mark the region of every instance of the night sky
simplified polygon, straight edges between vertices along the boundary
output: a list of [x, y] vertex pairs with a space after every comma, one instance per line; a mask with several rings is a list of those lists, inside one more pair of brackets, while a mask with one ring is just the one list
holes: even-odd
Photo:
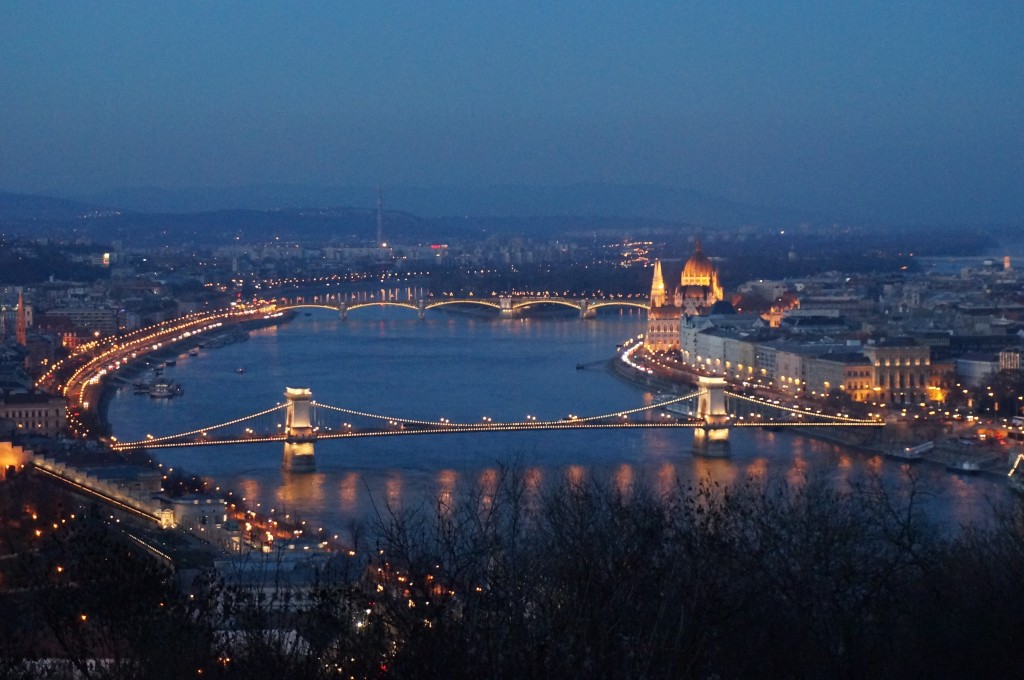
[[185, 187], [263, 184], [463, 186], [505, 184], [554, 185], [589, 182], [678, 186], [755, 204], [789, 206], [846, 215], [885, 214], [896, 220], [1020, 222], [1024, 220], [1024, 3], [944, 0], [923, 2], [607, 2], [603, 0], [257, 3], [201, 2], [6, 2], [0, 3], [0, 189], [73, 196], [125, 186]]

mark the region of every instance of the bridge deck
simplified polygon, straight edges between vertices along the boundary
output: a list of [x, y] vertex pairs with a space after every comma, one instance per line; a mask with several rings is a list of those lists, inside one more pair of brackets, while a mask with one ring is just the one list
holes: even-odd
[[[685, 402], [697, 401], [693, 405], [700, 408], [701, 391], [647, 405], [616, 412], [584, 417], [574, 416], [562, 420], [460, 423], [430, 421], [389, 416], [313, 402], [311, 406], [335, 417], [353, 417], [387, 424], [373, 427], [358, 427], [350, 423], [316, 426], [312, 436], [304, 435], [303, 440], [412, 435], [561, 430], [610, 429], [694, 428], [709, 425], [713, 427], [876, 427], [885, 425], [881, 420], [853, 418], [839, 414], [832, 415], [794, 405], [788, 406], [768, 400], [706, 386], [709, 395], [713, 390], [731, 402], [734, 410], [742, 403], [745, 414], [721, 413], [706, 418], [694, 413], [695, 408], [684, 414], [677, 411], [671, 416], [648, 420], [630, 420], [631, 416], [645, 414]], [[291, 408], [290, 402], [220, 424], [172, 435], [132, 442], [116, 442], [111, 445], [116, 450], [240, 444], [289, 441], [287, 429], [281, 431], [281, 425], [266, 424], [258, 430], [246, 427], [243, 435], [237, 430], [247, 423]], [[765, 418], [765, 411], [773, 415]]]

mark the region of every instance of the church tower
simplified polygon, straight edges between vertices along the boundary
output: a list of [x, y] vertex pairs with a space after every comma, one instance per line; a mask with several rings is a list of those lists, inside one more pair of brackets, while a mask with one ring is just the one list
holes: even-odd
[[660, 307], [665, 305], [666, 299], [666, 290], [662, 272], [662, 268], [660, 260], [656, 260], [654, 266], [654, 271], [650, 298], [652, 307]]

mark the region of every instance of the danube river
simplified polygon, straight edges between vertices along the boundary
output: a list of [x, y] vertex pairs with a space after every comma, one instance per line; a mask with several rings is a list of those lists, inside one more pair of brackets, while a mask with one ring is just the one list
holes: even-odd
[[[543, 420], [612, 412], [646, 404], [658, 396], [614, 377], [601, 365], [578, 371], [577, 365], [613, 356], [615, 346], [643, 329], [643, 315], [626, 313], [584, 321], [566, 316], [507, 320], [435, 313], [422, 320], [402, 310], [360, 309], [344, 321], [323, 310], [299, 315], [288, 324], [253, 332], [249, 341], [181, 356], [164, 374], [184, 386], [184, 396], [157, 400], [122, 388], [109, 402], [109, 421], [121, 441], [177, 433], [230, 420], [282, 403], [285, 387], [308, 387], [320, 403], [409, 419], [477, 422], [486, 416], [496, 421], [520, 421], [531, 415]], [[732, 430], [732, 458], [717, 461], [692, 456], [690, 430], [607, 430], [455, 434], [317, 441], [317, 472], [308, 475], [282, 472], [280, 443], [170, 449], [155, 454], [166, 465], [209, 477], [266, 510], [292, 514], [335, 530], [371, 518], [388, 503], [414, 508], [492, 481], [500, 465], [514, 463], [531, 471], [529, 479], [550, 481], [569, 476], [596, 476], [625, 489], [641, 484], [657, 489], [708, 478], [723, 484], [766, 475], [794, 480], [821, 472], [841, 481], [876, 471], [893, 480], [901, 474], [899, 464], [798, 435], [745, 428]], [[1009, 493], [991, 478], [954, 476], [936, 467], [918, 465], [915, 471], [922, 477], [942, 521], [957, 522], [985, 517], [989, 505]]]

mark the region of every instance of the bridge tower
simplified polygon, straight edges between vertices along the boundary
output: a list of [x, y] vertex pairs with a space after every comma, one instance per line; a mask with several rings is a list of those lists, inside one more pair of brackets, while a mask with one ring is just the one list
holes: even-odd
[[580, 319], [589, 319], [596, 318], [596, 309], [590, 307], [590, 301], [587, 299], [582, 299], [579, 301], [580, 315]]
[[729, 417], [725, 403], [725, 392], [726, 382], [724, 378], [719, 377], [699, 376], [698, 406], [697, 414], [705, 422], [694, 429], [693, 454], [709, 457], [726, 457], [730, 455], [729, 434]]
[[519, 310], [513, 306], [513, 298], [509, 296], [499, 297], [499, 310], [501, 318], [515, 318], [519, 317]]
[[286, 471], [299, 472], [313, 472], [316, 468], [314, 453], [314, 444], [316, 436], [310, 420], [311, 390], [307, 388], [293, 388], [287, 387], [285, 393], [287, 403], [284, 451], [283, 452], [283, 467]]

